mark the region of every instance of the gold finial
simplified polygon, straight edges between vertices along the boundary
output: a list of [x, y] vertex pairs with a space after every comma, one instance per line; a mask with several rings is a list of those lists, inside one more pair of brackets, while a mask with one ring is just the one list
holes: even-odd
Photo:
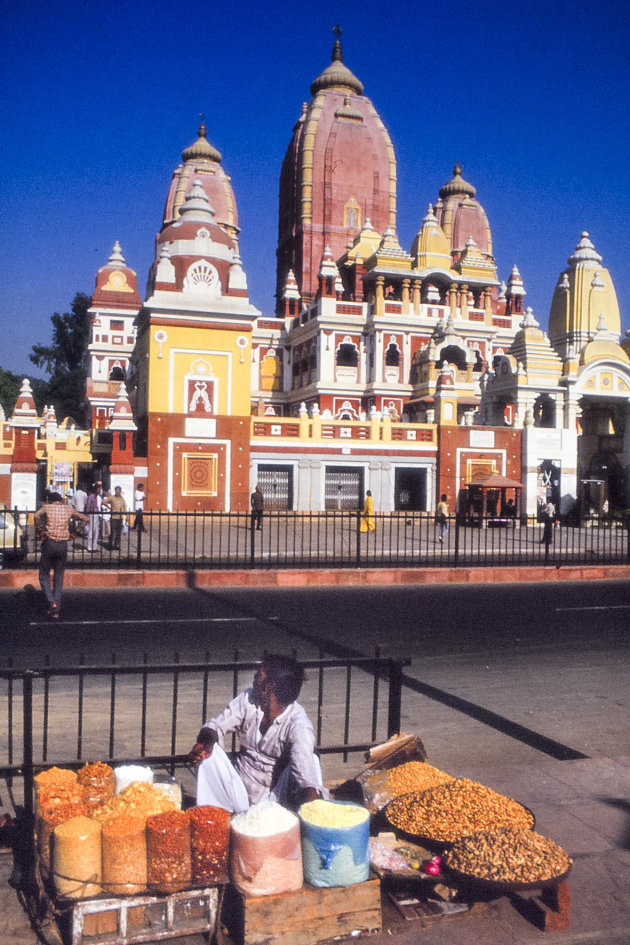
[[333, 28], [333, 32], [336, 38], [335, 43], [333, 48], [332, 59], [333, 62], [338, 61], [343, 61], [340, 40], [341, 34], [342, 36], [342, 31], [339, 25], [337, 25]]

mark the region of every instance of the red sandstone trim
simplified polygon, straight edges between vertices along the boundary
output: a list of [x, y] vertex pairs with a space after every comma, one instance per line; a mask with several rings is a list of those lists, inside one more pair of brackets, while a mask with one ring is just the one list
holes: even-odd
[[[630, 566], [601, 566], [494, 568], [359, 569], [269, 570], [205, 570], [113, 571], [101, 570], [67, 571], [65, 577], [65, 587], [94, 589], [124, 587], [262, 587], [415, 585], [508, 583], [622, 580], [630, 580]], [[0, 589], [11, 588], [38, 587], [37, 571], [6, 570], [0, 572]]]

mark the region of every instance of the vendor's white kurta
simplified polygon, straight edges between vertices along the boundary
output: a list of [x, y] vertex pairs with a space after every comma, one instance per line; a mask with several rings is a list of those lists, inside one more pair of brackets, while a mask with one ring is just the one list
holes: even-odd
[[[265, 734], [261, 736], [260, 727], [264, 712], [254, 701], [251, 687], [231, 701], [223, 712], [203, 726], [217, 730], [219, 747], [224, 748], [225, 736], [234, 732], [238, 735], [240, 749], [233, 765], [245, 789], [248, 801], [252, 804], [271, 794], [278, 800], [287, 800], [277, 796], [290, 780], [297, 789], [313, 788], [321, 789], [322, 782], [321, 769], [314, 753], [314, 734], [313, 727], [303, 707], [297, 702], [290, 704], [278, 718], [274, 720]], [[217, 781], [229, 778], [228, 792], [240, 806], [232, 806], [232, 810], [245, 810], [242, 793], [234, 789], [233, 779], [224, 767], [224, 752], [215, 753], [214, 749], [212, 755], [201, 764], [198, 775], [197, 802], [205, 804], [217, 803], [207, 798], [215, 792]]]

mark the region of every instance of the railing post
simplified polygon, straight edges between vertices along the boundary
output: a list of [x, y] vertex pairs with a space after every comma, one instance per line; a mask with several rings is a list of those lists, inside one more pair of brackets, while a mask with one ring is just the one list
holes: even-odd
[[250, 518], [250, 568], [255, 568], [255, 542], [254, 519], [253, 514]]
[[140, 571], [142, 564], [142, 527], [138, 523], [138, 519], [136, 515], [136, 568]]
[[454, 554], [454, 565], [458, 567], [459, 559], [459, 536], [460, 520], [459, 516], [455, 513], [454, 520], [455, 533]]
[[400, 733], [402, 705], [402, 664], [398, 661], [391, 659], [389, 661], [389, 688], [388, 709], [387, 738]]
[[361, 531], [360, 527], [361, 523], [361, 512], [357, 510], [356, 515], [356, 566], [361, 568]]
[[33, 762], [33, 680], [35, 674], [33, 670], [26, 670], [23, 675], [23, 775], [24, 809], [27, 830], [31, 830], [33, 822], [33, 795], [34, 785]]

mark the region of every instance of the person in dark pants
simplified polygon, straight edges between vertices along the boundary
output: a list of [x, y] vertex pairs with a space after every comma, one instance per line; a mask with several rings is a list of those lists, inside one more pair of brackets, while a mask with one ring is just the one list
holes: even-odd
[[116, 485], [114, 495], [109, 498], [109, 505], [111, 512], [111, 534], [109, 546], [111, 550], [120, 550], [123, 525], [126, 519], [127, 505], [122, 493], [122, 487]]
[[257, 485], [251, 496], [251, 525], [252, 529], [256, 527], [257, 530], [261, 530], [264, 506], [264, 500], [262, 490], [260, 485]]
[[[42, 539], [39, 569], [39, 583], [49, 606], [48, 615], [55, 619], [59, 617], [68, 544], [71, 537], [70, 530], [71, 519], [84, 526], [88, 523], [87, 517], [72, 507], [64, 504], [61, 496], [57, 493], [49, 493], [46, 504], [35, 513], [34, 521]], [[50, 579], [51, 570], [53, 574], [52, 587]]]
[[146, 496], [143, 483], [139, 483], [134, 494], [134, 504], [135, 518], [132, 530], [138, 530], [142, 532], [146, 531], [143, 522], [143, 516], [145, 508]]
[[553, 527], [555, 520], [555, 507], [549, 499], [544, 508], [544, 518], [543, 531], [540, 543], [548, 546], [552, 543]]

